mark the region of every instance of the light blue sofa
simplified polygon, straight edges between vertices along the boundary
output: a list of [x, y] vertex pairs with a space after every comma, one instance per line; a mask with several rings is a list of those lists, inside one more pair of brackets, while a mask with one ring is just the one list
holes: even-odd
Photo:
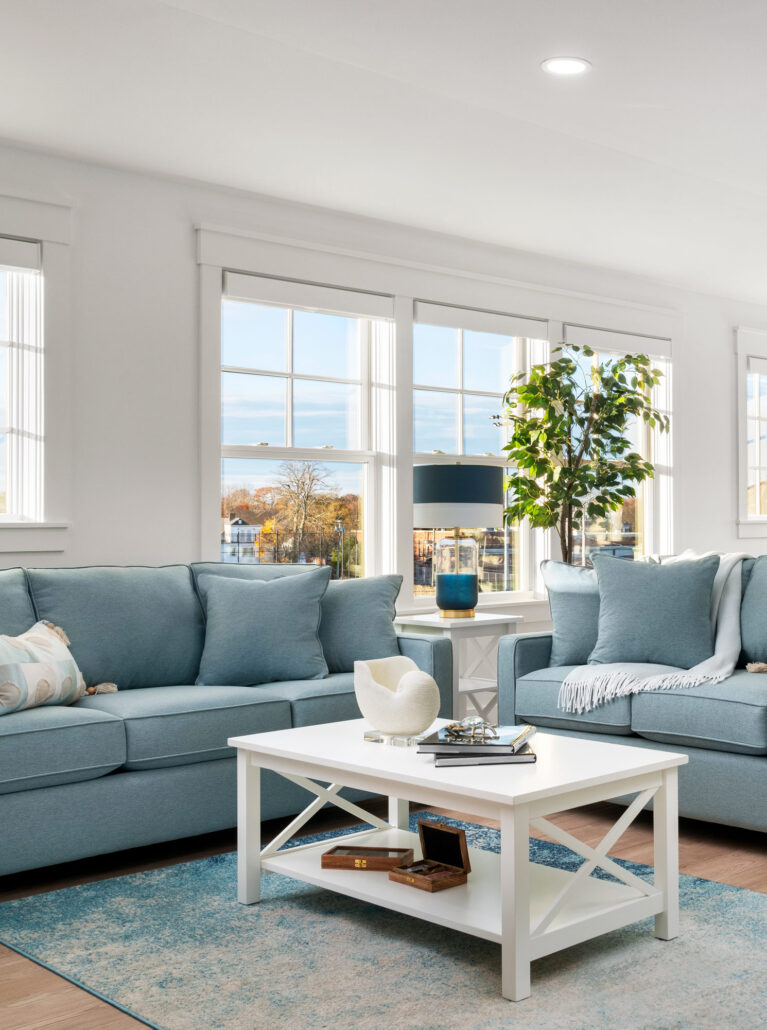
[[[204, 613], [195, 583], [200, 571], [261, 579], [306, 572], [311, 566], [241, 566], [208, 564], [160, 567], [0, 570], [0, 633], [19, 635], [41, 618], [64, 628], [87, 684], [116, 681], [119, 693], [86, 696], [70, 707], [48, 706], [0, 716], [0, 875], [228, 828], [236, 824], [236, 760], [226, 741], [231, 736], [360, 717], [350, 671], [310, 680], [270, 683], [257, 686], [195, 686], [205, 635]], [[436, 679], [442, 696], [441, 715], [451, 715], [452, 651], [448, 640], [401, 636], [398, 649]], [[262, 779], [262, 810], [264, 820], [291, 814], [303, 808], [311, 797], [289, 782], [267, 772]]]
[[[571, 666], [549, 667], [552, 637], [548, 632], [504, 637], [498, 650], [499, 719], [502, 723], [529, 722], [554, 733], [686, 753], [690, 762], [679, 770], [679, 814], [692, 818], [767, 832], [767, 674], [751, 674], [744, 669], [745, 658], [766, 660], [767, 653], [744, 655], [733, 675], [721, 684], [643, 693], [614, 700], [582, 715], [565, 713], [556, 706], [559, 689]], [[753, 577], [754, 560], [744, 561], [741, 618], [743, 641], [763, 640], [767, 649], [767, 558], [762, 558]]]

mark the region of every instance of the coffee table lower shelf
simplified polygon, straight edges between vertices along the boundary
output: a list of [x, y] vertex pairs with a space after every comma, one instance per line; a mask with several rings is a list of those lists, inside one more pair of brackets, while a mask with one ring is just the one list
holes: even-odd
[[[421, 854], [418, 834], [394, 828], [385, 830], [369, 830], [283, 850], [262, 860], [261, 871], [274, 872], [395, 911], [498, 943], [503, 943], [501, 920], [501, 855], [470, 847], [471, 872], [467, 884], [432, 894], [389, 880], [386, 872], [327, 869], [321, 868], [321, 854], [339, 842], [364, 839], [369, 846], [413, 848], [417, 856]], [[663, 894], [648, 883], [649, 895], [641, 895], [635, 887], [592, 877], [586, 878], [541, 933], [536, 932], [541, 919], [576, 873], [531, 862], [529, 881], [530, 919], [529, 959], [535, 959], [609, 931], [662, 912], [664, 905]]]

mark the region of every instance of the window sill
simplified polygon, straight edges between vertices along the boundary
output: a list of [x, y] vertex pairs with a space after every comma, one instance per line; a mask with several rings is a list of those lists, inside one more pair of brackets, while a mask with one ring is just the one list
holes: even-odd
[[[547, 598], [528, 593], [519, 592], [514, 594], [491, 595], [485, 594], [480, 596], [476, 610], [502, 614], [517, 614], [525, 616], [534, 621], [531, 617], [535, 613], [535, 607], [540, 606], [545, 618], [549, 619], [549, 608]], [[436, 611], [436, 599], [432, 597], [422, 597], [416, 601], [404, 602], [397, 606], [397, 615], [407, 615], [424, 614]]]
[[61, 552], [65, 550], [69, 531], [69, 524], [58, 522], [40, 522], [6, 521], [0, 520], [0, 553], [49, 552]]
[[739, 521], [737, 524], [737, 534], [740, 539], [744, 539], [767, 538], [767, 518], [765, 519], [756, 519], [745, 521]]

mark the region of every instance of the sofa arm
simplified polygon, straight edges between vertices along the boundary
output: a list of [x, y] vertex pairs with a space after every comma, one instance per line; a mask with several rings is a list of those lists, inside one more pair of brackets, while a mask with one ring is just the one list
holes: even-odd
[[439, 717], [452, 718], [452, 697], [453, 655], [451, 641], [445, 638], [414, 634], [404, 634], [397, 637], [401, 654], [412, 659], [420, 669], [432, 676], [437, 683], [441, 699]]
[[551, 652], [552, 640], [552, 633], [505, 635], [499, 643], [498, 654], [498, 720], [500, 724], [514, 724], [516, 720], [515, 711], [516, 681], [531, 672], [548, 666]]

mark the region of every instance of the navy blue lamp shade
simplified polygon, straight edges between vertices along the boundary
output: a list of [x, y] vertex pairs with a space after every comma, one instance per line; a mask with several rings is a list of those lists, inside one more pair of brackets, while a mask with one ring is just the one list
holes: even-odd
[[503, 525], [503, 469], [497, 466], [459, 465], [417, 465], [414, 469], [414, 524], [416, 528], [442, 529], [446, 527], [456, 527], [453, 536], [440, 541], [434, 556], [436, 571], [437, 604], [442, 617], [473, 617], [478, 597], [478, 552], [476, 542], [471, 538], [460, 538], [459, 527], [493, 528]]

